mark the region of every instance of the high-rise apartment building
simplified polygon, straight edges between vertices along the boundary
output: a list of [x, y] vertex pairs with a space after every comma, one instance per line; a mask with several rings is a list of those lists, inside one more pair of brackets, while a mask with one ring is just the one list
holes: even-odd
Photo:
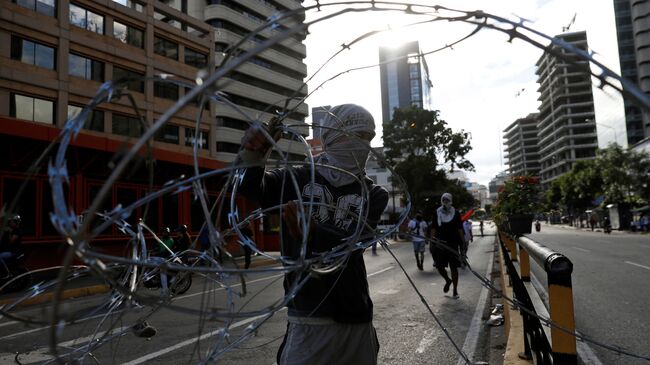
[[527, 116], [528, 117], [518, 119], [508, 126], [504, 131], [505, 157], [508, 161], [510, 175], [519, 176], [524, 175], [537, 176], [540, 171], [540, 160], [538, 140], [537, 119], [539, 115], [535, 113]]
[[[562, 54], [562, 59], [546, 51], [536, 63], [541, 105], [538, 118], [539, 150], [541, 169], [540, 173], [541, 181], [544, 186], [571, 169], [573, 163], [580, 160], [595, 158], [598, 143], [591, 78], [589, 63], [559, 46], [552, 46], [554, 51]], [[581, 31], [556, 36], [584, 51], [588, 51], [587, 32]]]
[[[241, 113], [265, 122], [278, 113], [287, 113], [284, 123], [289, 124], [300, 130], [302, 135], [307, 136], [309, 132], [305, 120], [309, 112], [307, 104], [298, 104], [307, 93], [307, 89], [303, 82], [307, 74], [307, 69], [304, 60], [306, 56], [306, 47], [303, 42], [306, 35], [301, 33], [292, 35], [258, 54], [236, 70], [226, 75], [221, 91], [225, 92], [229, 100], [239, 107], [239, 111], [224, 105], [216, 107], [216, 155], [220, 160], [231, 161], [240, 147], [239, 142], [248, 124]], [[254, 48], [304, 20], [304, 14], [299, 12], [290, 19], [284, 20], [276, 26], [267, 28], [256, 34], [252, 33], [278, 12], [285, 12], [302, 8], [301, 2], [294, 0], [266, 0], [262, 1], [230, 0], [190, 1], [184, 0], [169, 0], [177, 7], [187, 3], [188, 14], [203, 20], [214, 28], [215, 38], [215, 64], [219, 68], [228, 53], [236, 55]], [[302, 160], [305, 152], [304, 147], [287, 139], [280, 142], [280, 146], [288, 151], [297, 159]], [[283, 110], [286, 103], [287, 110]], [[279, 157], [274, 153], [272, 157]]]
[[[646, 0], [630, 0], [633, 32], [636, 62], [638, 77], [638, 85], [640, 89], [648, 95], [650, 95], [650, 55], [647, 50], [650, 43], [650, 11], [650, 1]], [[644, 133], [646, 138], [650, 137], [650, 111], [642, 110], [642, 116]]]
[[[636, 84], [638, 83], [638, 76], [631, 11], [630, 0], [614, 0], [614, 7], [621, 75], [621, 76]], [[642, 113], [641, 109], [628, 98], [624, 97], [625, 116], [628, 145], [632, 146], [644, 138], [644, 131]]]
[[383, 123], [391, 121], [394, 108], [416, 106], [425, 109], [432, 109], [432, 104], [430, 90], [432, 86], [426, 61], [419, 48], [417, 40], [394, 47], [380, 47], [379, 52], [382, 107], [382, 115]]

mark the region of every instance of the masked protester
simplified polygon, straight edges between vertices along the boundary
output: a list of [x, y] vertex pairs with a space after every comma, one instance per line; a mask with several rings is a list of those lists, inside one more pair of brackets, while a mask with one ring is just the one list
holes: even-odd
[[[445, 281], [443, 292], [447, 294], [453, 283], [453, 298], [458, 300], [459, 296], [457, 288], [458, 284], [458, 268], [461, 264], [460, 259], [460, 251], [464, 244], [463, 234], [463, 228], [459, 212], [452, 205], [452, 195], [449, 193], [444, 193], [441, 198], [441, 206], [437, 209], [432, 222], [432, 236], [442, 241], [430, 245], [431, 252], [434, 259], [436, 268]], [[448, 265], [451, 273], [451, 280], [449, 277], [446, 270]]]
[[[239, 155], [240, 162], [248, 166], [256, 165], [261, 167], [249, 167], [244, 176], [239, 192], [257, 202], [264, 208], [282, 205], [282, 256], [299, 259], [305, 234], [307, 239], [305, 252], [309, 258], [328, 252], [334, 247], [347, 243], [352, 244], [357, 232], [361, 230], [361, 240], [370, 238], [388, 202], [388, 192], [366, 176], [365, 168], [375, 127], [373, 118], [367, 110], [357, 105], [345, 104], [331, 108], [322, 123], [321, 138], [325, 151], [316, 158], [316, 175], [312, 182], [310, 166], [301, 166], [290, 169], [285, 168], [263, 171], [264, 159], [271, 144], [259, 128], [249, 128], [242, 140], [243, 151]], [[293, 364], [376, 364], [379, 345], [372, 322], [373, 304], [370, 298], [362, 250], [352, 251], [344, 266], [329, 274], [312, 275], [307, 271], [286, 273], [284, 281], [285, 290], [290, 290], [299, 282], [306, 281], [288, 303], [288, 325], [284, 340], [278, 352], [277, 361], [278, 365]], [[310, 222], [301, 222], [297, 199], [302, 198], [306, 208], [309, 201], [319, 202], [312, 207]], [[292, 178], [298, 183], [295, 187]], [[303, 232], [305, 226], [309, 232]]]

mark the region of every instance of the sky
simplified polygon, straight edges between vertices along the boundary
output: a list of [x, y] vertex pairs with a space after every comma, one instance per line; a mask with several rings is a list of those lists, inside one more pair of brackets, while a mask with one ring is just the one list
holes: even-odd
[[[539, 105], [535, 69], [535, 64], [542, 54], [541, 50], [519, 39], [509, 42], [506, 35], [495, 30], [483, 29], [477, 34], [450, 49], [426, 56], [433, 87], [431, 91], [434, 109], [439, 110], [441, 118], [455, 131], [465, 130], [471, 134], [473, 150], [466, 157], [475, 165], [475, 172], [466, 172], [470, 180], [487, 186], [491, 178], [508, 167], [502, 152], [502, 131], [517, 119], [537, 111]], [[337, 16], [311, 25], [306, 39], [308, 76], [314, 78], [308, 83], [309, 91], [313, 93], [307, 101], [309, 107], [354, 103], [364, 106], [373, 114], [376, 122], [382, 120], [379, 70], [376, 66], [356, 71], [344, 72], [354, 68], [376, 65], [378, 61], [378, 48], [417, 40], [425, 53], [454, 42], [473, 30], [474, 26], [458, 22], [435, 22], [415, 27], [402, 27], [408, 24], [432, 18], [406, 14], [402, 11], [369, 11], [365, 10]], [[556, 35], [576, 17], [569, 31], [586, 30], [590, 49], [597, 53], [593, 56], [616, 72], [620, 72], [612, 0], [549, 0], [545, 1], [515, 0], [476, 1], [472, 0], [434, 1], [427, 2], [465, 11], [479, 10], [513, 20], [526, 19], [528, 26], [548, 35]], [[621, 143], [625, 137], [621, 96], [613, 90], [594, 87], [597, 121], [603, 128], [598, 128], [599, 142], [617, 137]], [[325, 62], [346, 44], [371, 31], [391, 29], [354, 44], [330, 61]], [[308, 22], [343, 9], [343, 6], [322, 6], [320, 12], [307, 11]], [[382, 146], [381, 130], [372, 142], [372, 146]], [[307, 8], [316, 2], [308, 0], [302, 4]], [[345, 73], [331, 81], [321, 84], [341, 72]], [[367, 8], [351, 4], [344, 7]], [[321, 0], [320, 4], [332, 3]], [[324, 63], [324, 68], [315, 74]]]

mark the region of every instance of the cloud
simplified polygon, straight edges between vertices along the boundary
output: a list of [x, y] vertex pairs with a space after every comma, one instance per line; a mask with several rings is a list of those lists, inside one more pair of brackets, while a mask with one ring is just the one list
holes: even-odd
[[[473, 149], [468, 156], [476, 167], [476, 172], [467, 174], [471, 179], [486, 185], [502, 168], [500, 155], [502, 130], [515, 120], [538, 110], [535, 64], [543, 51], [518, 39], [509, 44], [507, 35], [497, 31], [484, 29], [476, 35], [453, 48], [427, 56], [433, 86], [432, 95], [434, 106], [454, 130], [464, 129], [472, 134]], [[507, 0], [495, 2], [480, 0], [450, 1], [437, 2], [450, 7], [472, 10], [479, 9], [511, 19], [525, 18], [533, 22], [525, 24], [552, 36], [560, 33], [577, 12], [576, 21], [571, 30], [587, 29], [591, 48], [602, 51], [601, 58], [610, 60], [616, 67], [618, 55], [612, 56], [611, 47], [612, 39], [613, 3], [551, 0], [547, 1], [523, 0]], [[379, 46], [418, 40], [424, 53], [448, 44], [471, 32], [474, 26], [460, 23], [439, 22], [374, 36], [354, 45], [328, 64], [321, 75], [309, 84], [310, 90], [323, 80], [349, 68], [377, 64]], [[312, 73], [343, 45], [371, 30], [386, 29], [389, 23], [394, 30], [400, 25], [423, 19], [398, 12], [364, 12], [345, 15], [311, 27], [306, 41], [308, 72]], [[308, 101], [310, 106], [331, 105], [349, 102], [358, 103], [368, 108], [376, 120], [381, 120], [381, 102], [378, 67], [347, 73], [319, 89]], [[325, 8], [321, 13], [307, 15], [308, 20], [326, 14]], [[381, 145], [381, 138], [375, 138], [372, 145]], [[615, 113], [608, 120], [614, 120], [619, 114]], [[537, 38], [543, 44], [549, 43], [542, 38]], [[314, 2], [306, 1], [306, 7]]]

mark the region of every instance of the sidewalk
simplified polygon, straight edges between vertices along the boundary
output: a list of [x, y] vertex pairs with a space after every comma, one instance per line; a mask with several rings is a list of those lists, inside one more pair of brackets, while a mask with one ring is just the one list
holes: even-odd
[[[566, 224], [551, 224], [543, 223], [543, 226], [546, 226], [562, 228], [580, 230], [587, 232], [597, 232], [603, 234], [603, 227], [597, 227], [592, 231], [590, 227], [582, 227], [573, 226]], [[611, 234], [619, 234], [642, 235], [650, 235], [650, 231], [640, 232], [634, 232], [627, 230], [612, 230]]]
[[[68, 299], [77, 298], [110, 292], [110, 286], [101, 278], [91, 275], [80, 277], [66, 283], [66, 287], [61, 294], [61, 299]], [[42, 293], [20, 302], [17, 307], [26, 307], [44, 303], [53, 300], [54, 295], [51, 291]], [[7, 293], [0, 293], [0, 306], [8, 305], [13, 303], [18, 299], [25, 295], [27, 289], [22, 291]], [[269, 266], [277, 264], [276, 260], [261, 255], [251, 256], [251, 263], [250, 268]], [[51, 273], [48, 275], [33, 275], [31, 283], [32, 287], [35, 285], [46, 283], [56, 278], [55, 273]], [[235, 257], [236, 266], [242, 269], [244, 268], [244, 256]], [[271, 256], [276, 257], [280, 257], [280, 252], [266, 252]], [[234, 267], [231, 261], [226, 261], [224, 266]]]

